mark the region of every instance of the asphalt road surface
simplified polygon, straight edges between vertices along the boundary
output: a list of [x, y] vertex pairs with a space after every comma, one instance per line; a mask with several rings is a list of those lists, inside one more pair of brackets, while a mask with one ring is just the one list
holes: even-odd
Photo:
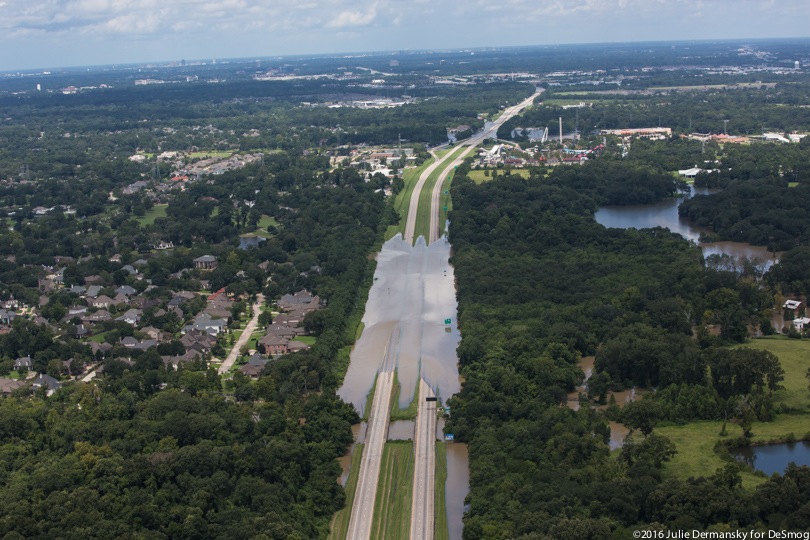
[[248, 323], [240, 337], [234, 345], [229, 354], [219, 368], [217, 373], [223, 374], [228, 372], [235, 362], [241, 349], [249, 340], [252, 334], [256, 330], [258, 320], [264, 300], [263, 294], [259, 293], [253, 308], [253, 316]]
[[429, 398], [435, 398], [434, 392], [425, 381], [420, 380], [419, 399], [414, 442], [415, 459], [410, 536], [411, 540], [433, 540], [434, 534], [435, 462], [436, 428], [436, 401], [428, 401]]
[[369, 415], [367, 432], [349, 525], [347, 539], [356, 540], [364, 540], [370, 538], [383, 450], [387, 437], [390, 415], [394, 370], [399, 343], [399, 327], [395, 327], [392, 333], [386, 350], [384, 363], [378, 375], [371, 411]]
[[[379, 368], [347, 537], [351, 540], [365, 540], [370, 538], [382, 456], [389, 423], [394, 370], [397, 366], [403, 399], [408, 400], [414, 389], [411, 382], [419, 379], [417, 423], [414, 441], [415, 465], [411, 539], [432, 539], [434, 528], [436, 402], [424, 400], [435, 395], [431, 384], [448, 397], [458, 389], [455, 349], [458, 332], [446, 333], [443, 319], [456, 316], [452, 269], [448, 264], [449, 245], [439, 243], [429, 248], [419, 243], [413, 247], [419, 196], [430, 174], [444, 166], [441, 177], [432, 192], [430, 243], [440, 239], [438, 221], [442, 181], [454, 166], [461, 163], [466, 154], [486, 138], [493, 138], [500, 125], [529, 105], [537, 94], [505, 110], [499, 118], [484, 130], [461, 144], [470, 148], [452, 161], [447, 156], [434, 162], [421, 174], [411, 197], [403, 240], [395, 238], [387, 242], [378, 256], [378, 265], [363, 321], [366, 327], [354, 349], [344, 385], [338, 392], [341, 397], [359, 407], [368, 388], [368, 378]], [[453, 375], [448, 375], [445, 364], [449, 364]], [[384, 353], [378, 352], [387, 341]]]

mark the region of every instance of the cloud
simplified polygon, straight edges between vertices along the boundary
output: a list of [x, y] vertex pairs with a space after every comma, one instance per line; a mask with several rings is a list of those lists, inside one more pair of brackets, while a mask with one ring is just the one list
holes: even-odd
[[342, 11], [334, 18], [327, 22], [326, 27], [329, 28], [341, 29], [367, 26], [374, 22], [377, 16], [378, 8], [378, 3], [376, 2], [368, 7], [366, 11]]

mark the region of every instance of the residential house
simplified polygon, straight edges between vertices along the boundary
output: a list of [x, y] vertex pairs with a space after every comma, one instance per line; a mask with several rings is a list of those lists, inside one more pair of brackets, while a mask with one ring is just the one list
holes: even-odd
[[217, 260], [215, 256], [209, 255], [204, 255], [194, 259], [193, 261], [196, 269], [205, 270], [214, 270], [217, 266]]
[[794, 316], [799, 316], [803, 306], [802, 301], [789, 299], [783, 304], [783, 308], [793, 312]]
[[81, 317], [82, 322], [91, 324], [101, 322], [112, 320], [112, 316], [110, 312], [104, 309], [100, 309], [92, 313], [88, 313]]
[[795, 329], [800, 332], [806, 329], [810, 329], [810, 318], [806, 317], [801, 317], [799, 318], [795, 318], [792, 323]]
[[259, 353], [256, 353], [251, 356], [247, 364], [246, 364], [238, 369], [245, 375], [253, 379], [258, 379], [264, 368], [270, 360], [265, 356]]
[[285, 338], [271, 334], [266, 335], [258, 341], [258, 345], [264, 349], [265, 354], [275, 356], [286, 354], [289, 352], [289, 340]]
[[142, 315], [142, 311], [138, 309], [132, 309], [128, 310], [122, 315], [114, 320], [126, 322], [131, 325], [136, 325], [139, 321]]
[[4, 309], [0, 309], [0, 324], [11, 325], [16, 317], [16, 312]]
[[95, 298], [99, 296], [103, 287], [99, 285], [91, 285], [86, 288], [85, 295], [86, 297]]
[[39, 374], [32, 382], [32, 387], [34, 391], [38, 390], [42, 388], [46, 388], [46, 395], [50, 396], [63, 385], [63, 384], [53, 377], [46, 374]]
[[227, 320], [213, 317], [211, 314], [204, 312], [199, 314], [191, 324], [186, 326], [182, 329], [182, 333], [186, 333], [192, 331], [200, 331], [205, 332], [213, 336], [223, 333], [227, 328]]
[[115, 290], [116, 295], [122, 295], [128, 297], [137, 294], [137, 290], [132, 287], [128, 285], [122, 285]]
[[92, 298], [88, 300], [88, 304], [92, 307], [102, 309], [106, 309], [110, 307], [116, 305], [113, 299], [106, 295], [101, 295], [96, 298]]
[[30, 357], [26, 356], [25, 357], [21, 357], [15, 360], [13, 367], [14, 370], [24, 370], [29, 371], [33, 369], [33, 361]]
[[7, 396], [11, 395], [14, 391], [26, 385], [24, 381], [8, 378], [0, 378], [0, 396]]

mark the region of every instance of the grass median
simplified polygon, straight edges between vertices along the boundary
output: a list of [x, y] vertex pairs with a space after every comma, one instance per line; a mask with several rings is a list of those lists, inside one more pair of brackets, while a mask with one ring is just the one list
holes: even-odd
[[386, 444], [384, 448], [383, 454], [371, 533], [371, 539], [390, 540], [408, 540], [410, 536], [410, 526], [412, 503], [414, 464], [414, 450], [412, 441], [394, 441]]

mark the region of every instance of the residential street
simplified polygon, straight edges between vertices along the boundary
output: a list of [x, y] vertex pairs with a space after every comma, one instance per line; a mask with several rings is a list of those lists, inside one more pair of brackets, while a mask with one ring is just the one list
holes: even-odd
[[258, 319], [264, 301], [264, 297], [260, 292], [253, 306], [253, 315], [251, 319], [247, 324], [243, 332], [240, 337], [234, 345], [226, 359], [220, 366], [218, 370], [219, 374], [227, 373], [233, 365], [238, 357], [240, 349], [248, 342], [258, 323]]

